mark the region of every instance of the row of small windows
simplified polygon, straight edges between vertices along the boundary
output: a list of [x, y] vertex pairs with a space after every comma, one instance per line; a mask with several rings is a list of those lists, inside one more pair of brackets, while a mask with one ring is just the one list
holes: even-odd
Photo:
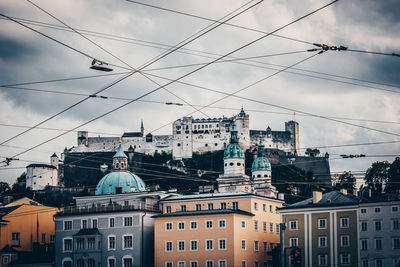
[[[99, 239], [96, 246], [96, 238], [94, 237], [82, 238], [84, 237], [80, 237], [75, 239], [75, 250], [90, 250], [101, 249], [101, 242]], [[133, 235], [129, 234], [127, 234], [122, 236], [121, 243], [122, 249], [133, 249]], [[68, 237], [63, 239], [63, 252], [72, 252], [73, 250], [73, 239]], [[111, 235], [109, 236], [108, 237], [107, 244], [108, 250], [115, 250], [116, 248], [116, 244], [117, 240], [115, 235]]]
[[[224, 239], [213, 240], [215, 239], [209, 239], [205, 240], [204, 246], [204, 250], [207, 251], [211, 251], [215, 249], [222, 250], [226, 250], [227, 248], [227, 239], [223, 238]], [[197, 251], [200, 249], [198, 240], [189, 240], [191, 241], [187, 242], [184, 240], [178, 240], [176, 243], [176, 247], [175, 249], [179, 252], [183, 252], [187, 250], [193, 251]], [[172, 241], [166, 241], [165, 244], [165, 252], [170, 252], [174, 251], [174, 242]]]
[[[216, 263], [218, 265], [214, 265], [214, 260], [206, 260], [205, 263], [205, 267], [227, 267], [227, 261], [225, 260], [217, 260]], [[199, 262], [196, 260], [190, 260], [189, 263], [188, 267], [199, 267]], [[186, 267], [186, 262], [184, 261], [177, 261], [177, 267]], [[174, 263], [170, 261], [166, 261], [168, 262], [165, 262], [165, 267], [174, 267]]]
[[[349, 218], [347, 217], [341, 217], [340, 220], [340, 228], [349, 228]], [[323, 219], [318, 219], [318, 229], [326, 229], [327, 227], [327, 219], [325, 218], [321, 218]], [[298, 221], [296, 220], [290, 220], [289, 223], [289, 230], [298, 230], [299, 228]]]
[[[268, 211], [272, 213], [273, 211], [274, 213], [274, 209], [273, 205], [269, 205], [268, 207], [269, 207]], [[267, 212], [267, 205], [265, 204], [262, 205], [262, 210], [265, 212]], [[254, 210], [258, 211], [256, 210], [258, 210], [258, 203], [256, 202], [254, 202]], [[275, 207], [275, 211], [276, 213], [276, 208], [278, 207]]]
[[[372, 241], [374, 244], [374, 250], [382, 250], [383, 248], [383, 239], [379, 238], [377, 238]], [[393, 238], [392, 239], [392, 249], [400, 250], [400, 237], [395, 237]], [[364, 251], [368, 250], [370, 241], [367, 239], [361, 239], [360, 244], [361, 250]]]
[[[78, 259], [76, 262], [76, 267], [93, 267], [100, 266], [100, 261], [97, 266], [95, 260], [95, 259], [90, 258], [86, 260], [84, 259]], [[122, 257], [122, 267], [133, 267], [133, 257], [129, 255], [127, 255]], [[116, 259], [114, 256], [110, 256], [107, 260], [107, 267], [116, 267]], [[62, 267], [72, 267], [72, 259], [70, 258], [64, 258], [62, 262]]]
[[[280, 227], [279, 223], [273, 224], [275, 223], [268, 223], [264, 221], [263, 222], [263, 232], [268, 232], [273, 233], [274, 231], [274, 225], [275, 227], [275, 232], [278, 233], [280, 232]], [[254, 229], [257, 233], [259, 231], [259, 227], [258, 220], [254, 220]], [[246, 227], [246, 221], [242, 221], [241, 223], [242, 229], [245, 229]]]
[[[399, 206], [392, 206], [391, 208], [391, 212], [394, 213], [400, 212], [399, 211]], [[381, 207], [375, 207], [373, 208], [374, 212], [375, 213], [381, 213]], [[360, 211], [361, 214], [367, 214], [367, 208], [361, 208]]]
[[[98, 219], [81, 219], [80, 229], [97, 228], [98, 228]], [[126, 227], [133, 226], [133, 219], [132, 215], [127, 217], [123, 217], [123, 226]], [[66, 230], [72, 230], [73, 228], [73, 222], [70, 220], [67, 220], [63, 221], [63, 229]], [[115, 218], [108, 218], [108, 227], [112, 228], [115, 227]], [[126, 202], [125, 205], [129, 205], [129, 202]]]
[[[229, 208], [230, 209], [237, 210], [238, 208], [238, 202], [232, 202], [232, 206], [228, 206], [226, 202], [221, 202], [219, 208], [220, 209], [225, 209]], [[207, 210], [214, 210], [214, 203], [207, 203]], [[179, 211], [184, 212], [188, 211], [186, 205], [180, 205], [180, 207]], [[195, 210], [197, 211], [201, 211], [202, 209], [202, 205], [200, 204], [195, 204]], [[165, 212], [168, 213], [172, 213], [171, 206], [166, 206], [165, 208]]]
[[[349, 265], [351, 264], [350, 260], [351, 258], [351, 254], [349, 253], [343, 253], [339, 255], [340, 260], [340, 264], [343, 265]], [[318, 255], [318, 266], [328, 266], [328, 255], [326, 254], [321, 254], [323, 255]]]
[[[20, 246], [21, 236], [20, 232], [12, 232], [12, 241], [11, 245], [14, 246]], [[46, 233], [42, 233], [41, 236], [41, 243], [45, 243], [47, 242]], [[55, 241], [55, 235], [50, 235], [49, 241], [50, 243], [54, 243]]]
[[[392, 219], [391, 222], [391, 230], [395, 231], [399, 231], [400, 229], [400, 219]], [[373, 220], [374, 230], [377, 231], [383, 231], [383, 224], [382, 220], [375, 220], [374, 222]], [[361, 221], [360, 223], [360, 227], [361, 231], [368, 231], [368, 221]]]
[[[224, 219], [220, 219], [219, 221], [218, 219], [217, 227], [221, 229], [225, 229], [226, 227], [226, 220]], [[198, 221], [190, 221], [189, 225], [189, 229], [192, 230], [197, 230], [198, 228]], [[213, 220], [206, 220], [205, 223], [205, 229], [213, 229], [214, 225]], [[165, 225], [165, 231], [173, 231], [173, 222], [166, 222]], [[175, 230], [185, 230], [186, 228], [186, 223], [184, 222], [178, 222], [177, 225], [177, 229]]]
[[[234, 166], [234, 162], [230, 162], [229, 165], [230, 166]], [[239, 162], [236, 163], [237, 166], [241, 166], [242, 164]], [[228, 165], [228, 163], [225, 163], [224, 166], [227, 167]], [[243, 165], [244, 167], [244, 164]]]
[[[209, 129], [213, 128], [213, 125], [211, 124], [206, 125], [208, 124], [202, 124], [200, 125], [193, 125], [193, 128], [196, 129], [202, 129], [207, 128], [205, 129], [211, 128]], [[220, 127], [219, 126], [219, 124], [216, 124], [216, 128]]]

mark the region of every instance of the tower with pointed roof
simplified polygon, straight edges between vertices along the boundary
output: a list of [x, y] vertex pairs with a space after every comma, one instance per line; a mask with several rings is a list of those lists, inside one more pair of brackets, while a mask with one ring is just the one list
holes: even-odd
[[143, 137], [144, 135], [144, 131], [143, 118], [141, 121], [141, 131]]
[[266, 155], [264, 146], [261, 135], [260, 140], [258, 146], [258, 153], [257, 158], [253, 161], [252, 168], [252, 175], [254, 186], [254, 190], [255, 194], [261, 195], [274, 198], [277, 196], [278, 192], [275, 187], [271, 183], [271, 165]]
[[231, 135], [230, 144], [225, 148], [224, 153], [224, 173], [217, 179], [219, 192], [251, 192], [252, 188], [251, 183], [249, 176], [245, 175], [245, 154], [243, 149], [239, 143], [238, 132], [234, 122], [231, 131]]

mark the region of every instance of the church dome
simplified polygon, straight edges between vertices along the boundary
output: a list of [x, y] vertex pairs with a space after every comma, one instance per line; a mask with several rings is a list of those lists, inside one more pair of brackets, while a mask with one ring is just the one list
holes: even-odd
[[252, 171], [271, 171], [271, 164], [269, 160], [267, 159], [264, 147], [264, 145], [260, 135], [260, 141], [258, 145], [258, 156], [253, 162], [252, 167]]
[[96, 187], [96, 195], [102, 195], [122, 193], [136, 192], [145, 191], [146, 186], [143, 180], [138, 176], [128, 171], [113, 171], [102, 178]]
[[271, 163], [269, 161], [266, 157], [257, 157], [253, 162], [252, 167], [252, 171], [271, 171]]
[[102, 178], [99, 182], [96, 187], [96, 195], [120, 194], [121, 193], [137, 192], [146, 191], [146, 186], [142, 179], [138, 176], [130, 172], [128, 166], [127, 157], [122, 148], [121, 142], [120, 140], [120, 144], [115, 155], [113, 157], [113, 171]]
[[230, 144], [225, 148], [224, 153], [224, 159], [231, 158], [244, 158], [245, 156], [243, 148], [239, 145], [238, 140], [237, 131], [234, 123], [233, 126], [231, 130], [231, 137]]

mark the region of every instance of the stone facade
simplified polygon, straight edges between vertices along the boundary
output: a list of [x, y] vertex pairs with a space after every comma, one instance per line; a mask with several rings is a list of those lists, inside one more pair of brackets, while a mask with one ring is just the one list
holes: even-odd
[[[259, 142], [261, 133], [266, 148], [271, 149], [278, 149], [283, 151], [288, 154], [299, 155], [299, 126], [297, 122], [291, 121], [285, 123], [285, 131], [272, 131], [269, 126], [266, 130], [250, 130], [249, 123], [249, 115], [242, 109], [239, 114], [232, 117], [194, 119], [193, 117], [184, 117], [175, 121], [172, 125], [172, 135], [154, 135], [150, 134], [144, 135], [143, 123], [141, 126], [141, 132], [128, 132], [123, 134], [122, 139], [123, 150], [127, 151], [131, 147], [136, 152], [152, 155], [163, 152], [172, 154], [174, 159], [191, 158], [193, 153], [204, 153], [210, 151], [222, 150], [229, 144], [230, 134], [230, 130], [234, 120], [237, 127], [240, 145], [246, 150], [251, 146], [255, 145]], [[89, 137], [87, 131], [80, 131], [78, 134], [78, 146], [72, 148], [70, 152], [97, 152], [116, 151], [119, 144], [119, 137]]]

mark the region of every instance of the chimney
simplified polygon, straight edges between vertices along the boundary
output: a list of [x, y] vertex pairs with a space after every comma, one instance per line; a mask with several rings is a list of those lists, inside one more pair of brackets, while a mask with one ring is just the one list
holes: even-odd
[[342, 195], [347, 195], [347, 189], [343, 188], [341, 188], [340, 191], [340, 193], [344, 194]]
[[319, 202], [322, 198], [322, 192], [320, 191], [313, 191], [313, 197], [312, 201], [313, 199], [313, 204], [315, 204]]

